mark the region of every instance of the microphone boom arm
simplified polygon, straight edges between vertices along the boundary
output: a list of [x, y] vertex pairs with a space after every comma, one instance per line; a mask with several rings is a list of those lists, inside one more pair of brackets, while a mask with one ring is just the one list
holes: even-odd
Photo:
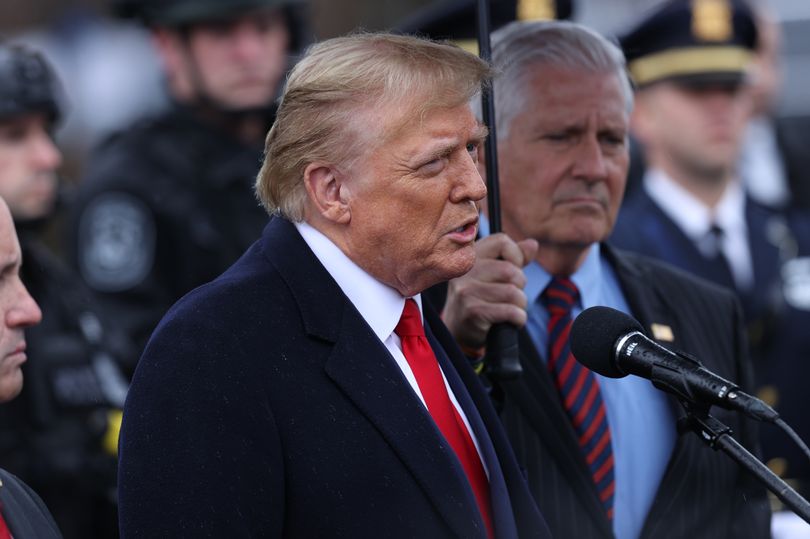
[[736, 462], [755, 476], [763, 485], [807, 523], [810, 524], [810, 503], [800, 495], [730, 435], [732, 429], [707, 413], [709, 408], [705, 406], [697, 406], [688, 402], [680, 401], [688, 414], [679, 423], [679, 427], [689, 428], [702, 440], [714, 450], [721, 450]]

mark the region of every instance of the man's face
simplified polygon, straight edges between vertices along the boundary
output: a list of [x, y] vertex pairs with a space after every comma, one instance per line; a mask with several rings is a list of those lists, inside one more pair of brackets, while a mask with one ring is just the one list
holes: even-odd
[[607, 237], [613, 226], [623, 194], [629, 161], [626, 141], [628, 117], [620, 81], [616, 75], [563, 69], [540, 65], [527, 75], [523, 111], [512, 120], [506, 138], [498, 143], [503, 230], [515, 239], [535, 238], [541, 245], [541, 252], [547, 251], [544, 247], [580, 250]]
[[[486, 131], [477, 121], [467, 104], [451, 108], [433, 108], [390, 134], [382, 142], [370, 141], [372, 147], [351, 165], [345, 190], [350, 210], [350, 219], [344, 248], [352, 260], [378, 279], [408, 296], [418, 293], [432, 285], [465, 274], [475, 261], [474, 245], [478, 222], [476, 202], [486, 196], [486, 187], [476, 168], [478, 148]], [[391, 105], [377, 117], [378, 125], [391, 125], [399, 115], [396, 107]]]
[[220, 106], [226, 109], [245, 109], [266, 106], [272, 102], [286, 68], [290, 36], [283, 13], [277, 9], [261, 9], [224, 22], [198, 24], [192, 27], [188, 37], [188, 55], [181, 67], [186, 78]]
[[26, 361], [24, 329], [39, 322], [41, 318], [40, 309], [31, 297], [19, 277], [19, 270], [21, 262], [21, 252], [10, 213], [5, 204], [0, 201], [0, 314], [3, 318], [3, 323], [0, 329], [0, 402], [5, 402], [14, 398], [21, 391], [23, 380], [21, 365]]
[[62, 162], [61, 154], [54, 144], [49, 132], [49, 122], [45, 114], [33, 113], [0, 120], [0, 197], [5, 199], [15, 218], [19, 220], [36, 219], [47, 215], [51, 212], [55, 200], [57, 185], [56, 171]]
[[683, 177], [714, 183], [724, 181], [729, 178], [738, 157], [742, 135], [750, 110], [750, 97], [739, 84], [688, 86], [672, 82], [660, 82], [638, 92], [633, 120], [634, 128], [648, 155], [650, 163], [667, 171], [678, 181]]

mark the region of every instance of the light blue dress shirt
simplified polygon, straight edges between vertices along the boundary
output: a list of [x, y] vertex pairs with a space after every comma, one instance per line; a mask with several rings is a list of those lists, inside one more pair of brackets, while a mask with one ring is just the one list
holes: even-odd
[[[666, 395], [654, 387], [648, 380], [634, 376], [615, 379], [597, 375], [610, 427], [615, 465], [614, 473], [616, 482], [613, 529], [617, 539], [635, 539], [640, 536], [644, 523], [674, 448], [677, 435], [675, 418]], [[608, 306], [631, 315], [617, 278], [610, 264], [601, 254], [599, 244], [593, 244], [584, 263], [571, 278], [580, 291], [581, 305], [574, 308], [573, 316], [577, 315], [584, 309], [595, 306]], [[534, 260], [524, 270], [527, 280], [525, 291], [529, 303], [527, 329], [541, 357], [546, 361], [548, 344], [547, 331], [548, 313], [539, 301], [540, 295], [553, 277]], [[488, 232], [488, 224], [482, 216], [481, 236]]]

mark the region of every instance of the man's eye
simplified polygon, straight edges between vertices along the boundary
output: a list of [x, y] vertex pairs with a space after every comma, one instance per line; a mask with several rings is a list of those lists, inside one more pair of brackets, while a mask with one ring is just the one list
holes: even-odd
[[17, 125], [12, 126], [0, 128], [0, 140], [4, 140], [10, 143], [22, 141], [27, 136], [27, 132], [25, 128]]
[[611, 146], [620, 146], [624, 145], [625, 141], [624, 137], [622, 137], [611, 135], [605, 135], [600, 138], [604, 144]]
[[439, 158], [428, 162], [420, 166], [418, 170], [420, 174], [425, 175], [433, 175], [438, 173], [442, 171], [445, 165], [446, 158]]
[[478, 146], [479, 148], [479, 143], [477, 142], [471, 142], [467, 143], [466, 148], [467, 152], [472, 154], [477, 152]]

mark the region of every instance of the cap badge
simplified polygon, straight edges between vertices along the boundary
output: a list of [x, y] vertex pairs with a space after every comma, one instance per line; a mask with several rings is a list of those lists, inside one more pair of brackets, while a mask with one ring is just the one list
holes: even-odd
[[553, 0], [518, 0], [516, 8], [517, 10], [517, 19], [522, 21], [535, 20], [552, 20], [556, 19], [556, 14]]
[[723, 42], [731, 40], [733, 36], [733, 12], [728, 0], [692, 0], [692, 34], [698, 41], [711, 42]]

